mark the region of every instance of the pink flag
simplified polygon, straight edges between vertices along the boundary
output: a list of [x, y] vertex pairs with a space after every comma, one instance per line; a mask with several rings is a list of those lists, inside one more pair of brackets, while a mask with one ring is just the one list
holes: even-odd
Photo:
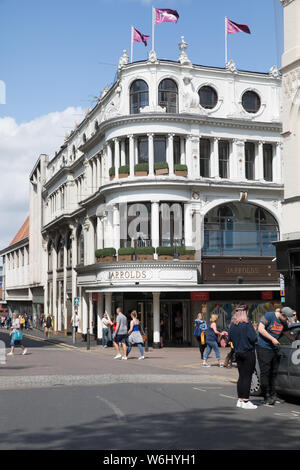
[[143, 42], [147, 47], [147, 39], [151, 36], [145, 35], [140, 32], [135, 28], [133, 28], [133, 42]]
[[249, 25], [242, 24], [238, 24], [232, 21], [227, 18], [227, 34], [242, 32], [249, 34], [251, 34], [250, 30], [248, 26]]
[[164, 22], [177, 22], [179, 18], [179, 15], [177, 11], [176, 10], [166, 9], [159, 9], [155, 8], [155, 24], [160, 24]]

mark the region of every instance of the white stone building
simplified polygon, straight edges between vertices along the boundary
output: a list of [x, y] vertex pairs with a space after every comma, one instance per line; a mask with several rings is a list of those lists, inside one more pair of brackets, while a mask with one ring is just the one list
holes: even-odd
[[[104, 309], [111, 315], [119, 305], [126, 312], [136, 308], [155, 348], [160, 342], [160, 321], [164, 320], [164, 338], [166, 343], [192, 343], [193, 318], [198, 311], [220, 313], [220, 326], [228, 324], [233, 306], [240, 301], [249, 302], [252, 318], [264, 312], [266, 302], [276, 302], [279, 297], [278, 273], [274, 264], [275, 250], [272, 242], [279, 239], [281, 227], [281, 200], [283, 195], [280, 122], [281, 79], [275, 66], [267, 74], [237, 70], [231, 60], [224, 69], [191, 64], [186, 53], [186, 44], [182, 38], [179, 45], [180, 53], [178, 62], [157, 59], [152, 51], [147, 61], [130, 63], [125, 50], [120, 60], [116, 81], [109, 90], [104, 90], [95, 106], [66, 138], [64, 143], [48, 164], [42, 192], [42, 217], [41, 230], [47, 254], [47, 266], [44, 270], [44, 311], [54, 314], [56, 330], [69, 330], [75, 298], [79, 298], [80, 328], [84, 335], [89, 327], [97, 337], [101, 337], [100, 319]], [[195, 259], [178, 259], [185, 252]], [[110, 259], [100, 258], [104, 254], [114, 256]], [[150, 254], [151, 259], [139, 259]]]

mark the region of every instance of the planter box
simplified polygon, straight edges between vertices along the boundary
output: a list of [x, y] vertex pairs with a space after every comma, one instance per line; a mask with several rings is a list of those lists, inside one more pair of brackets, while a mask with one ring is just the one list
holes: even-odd
[[97, 258], [97, 262], [111, 262], [115, 261], [115, 256], [103, 256], [105, 257]]
[[183, 255], [179, 255], [179, 260], [195, 260], [195, 254], [181, 254]]
[[138, 254], [137, 256], [137, 260], [142, 261], [147, 261], [155, 259], [153, 258], [155, 257], [151, 254]]
[[155, 169], [155, 174], [158, 175], [168, 174], [169, 173], [169, 169], [167, 168], [164, 168], [160, 169]]
[[175, 170], [175, 175], [178, 176], [182, 176], [186, 177], [187, 175], [187, 171], [185, 170]]
[[173, 260], [174, 258], [174, 256], [172, 255], [158, 255], [158, 260]]
[[121, 173], [123, 174], [119, 174], [119, 178], [127, 178], [129, 176], [128, 172], [127, 174]]
[[132, 259], [132, 255], [128, 254], [129, 255], [118, 255], [118, 261], [131, 261]]
[[148, 176], [148, 172], [146, 171], [136, 171], [135, 174], [135, 176]]

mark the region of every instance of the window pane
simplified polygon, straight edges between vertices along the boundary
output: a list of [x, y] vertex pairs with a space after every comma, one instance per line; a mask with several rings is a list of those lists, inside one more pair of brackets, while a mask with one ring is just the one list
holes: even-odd
[[263, 157], [264, 175], [264, 179], [267, 181], [272, 181], [273, 179], [272, 162], [273, 164], [273, 149], [271, 144], [264, 144], [263, 147]]
[[138, 161], [139, 163], [143, 163], [148, 162], [148, 138], [144, 136], [139, 138], [138, 139]]
[[255, 170], [254, 172], [255, 166], [255, 144], [251, 142], [246, 142], [245, 145], [245, 169], [246, 179], [253, 180], [255, 179]]
[[220, 140], [218, 145], [219, 151], [219, 176], [222, 178], [228, 178], [229, 174], [229, 143], [228, 141], [224, 141]]
[[200, 176], [205, 177], [209, 177], [210, 175], [210, 159], [211, 147], [210, 140], [208, 139], [200, 139]]
[[218, 99], [217, 93], [216, 92], [212, 87], [208, 86], [204, 86], [200, 88], [199, 92], [200, 102], [201, 106], [207, 109], [212, 109], [216, 106]]
[[154, 162], [165, 162], [166, 160], [166, 138], [162, 136], [160, 137], [155, 137], [154, 140]]
[[178, 137], [174, 137], [173, 141], [174, 155], [174, 164], [180, 164], [180, 138]]
[[130, 113], [132, 114], [136, 114], [140, 112], [140, 108], [142, 108], [149, 105], [149, 100], [148, 85], [142, 80], [137, 80], [131, 85], [130, 92]]

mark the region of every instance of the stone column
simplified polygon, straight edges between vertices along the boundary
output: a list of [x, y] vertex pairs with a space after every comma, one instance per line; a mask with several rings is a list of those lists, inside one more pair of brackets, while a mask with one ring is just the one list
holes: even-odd
[[186, 160], [185, 143], [185, 137], [180, 137], [180, 156], [181, 154], [180, 160], [181, 164], [186, 164]]
[[[74, 298], [77, 297], [77, 273], [75, 269], [77, 265], [77, 233], [76, 226], [74, 225], [70, 225], [70, 228], [72, 232], [71, 236], [72, 244], [72, 315], [74, 315], [75, 311], [74, 302]], [[79, 329], [80, 331], [82, 327], [81, 323], [80, 322]]]
[[149, 133], [148, 136], [148, 153], [149, 171], [149, 176], [153, 177], [154, 175], [154, 140], [153, 142], [154, 135], [153, 133]]
[[106, 177], [109, 181], [110, 178], [109, 175], [109, 170], [112, 166], [112, 151], [110, 142], [108, 142], [107, 145], [107, 160], [106, 173]]
[[115, 154], [115, 178], [118, 179], [119, 177], [120, 158], [120, 143], [118, 138], [116, 138], [115, 140], [114, 138]]
[[[159, 202], [157, 201], [152, 201], [151, 206], [151, 236], [152, 246], [155, 248], [159, 246]], [[154, 254], [155, 258], [157, 258], [157, 254]]]
[[160, 348], [160, 292], [153, 292], [153, 348], [156, 349]]
[[113, 228], [113, 210], [112, 206], [108, 206], [107, 209], [107, 216], [105, 220], [105, 224], [104, 233], [105, 233], [104, 240], [104, 246], [105, 248], [114, 246], [113, 245], [113, 239], [114, 235]]
[[186, 140], [186, 161], [188, 176], [190, 178], [192, 178], [193, 174], [193, 164], [192, 145], [192, 137], [191, 135], [187, 135]]
[[97, 339], [101, 340], [102, 338], [102, 319], [104, 311], [103, 310], [103, 306], [104, 294], [102, 293], [98, 293], [97, 310]]
[[215, 178], [219, 178], [219, 153], [218, 148], [219, 138], [215, 137], [213, 140], [213, 151], [211, 157], [211, 177]]
[[98, 216], [97, 219], [97, 249], [102, 249], [104, 245], [104, 237], [103, 222], [102, 218]]
[[282, 174], [281, 167], [282, 167], [281, 162], [281, 144], [280, 142], [276, 142], [273, 146], [273, 154], [274, 152], [273, 159], [273, 179], [274, 183], [281, 184], [282, 180], [281, 175]]
[[255, 162], [255, 179], [260, 181], [264, 181], [263, 159], [263, 143], [261, 140], [258, 144], [258, 151], [256, 155]]
[[184, 232], [185, 246], [190, 247], [192, 246], [193, 239], [192, 222], [192, 208], [190, 203], [185, 203], [184, 206]]
[[64, 240], [64, 269], [63, 290], [63, 328], [65, 332], [66, 332], [68, 328], [67, 321], [67, 294], [66, 290], [67, 284], [67, 239], [68, 231], [65, 235]]
[[133, 177], [134, 175], [134, 167], [135, 163], [134, 156], [134, 139], [133, 135], [130, 135], [128, 136], [129, 140], [129, 163], [130, 173], [130, 177]]
[[113, 314], [112, 309], [112, 292], [105, 292], [105, 310], [110, 318], [112, 319]]
[[121, 166], [124, 166], [126, 163], [126, 155], [125, 151], [126, 153], [125, 143], [125, 139], [124, 137], [121, 141]]
[[56, 243], [56, 239], [52, 245], [52, 253], [53, 281], [53, 286], [52, 295], [53, 293], [52, 301], [53, 311], [51, 312], [54, 318], [54, 330], [58, 332], [58, 327], [57, 306], [57, 258]]
[[120, 216], [119, 209], [118, 205], [114, 205], [113, 208], [113, 223], [114, 241], [114, 245], [113, 245], [116, 250], [117, 254], [120, 247]]
[[170, 176], [174, 176], [174, 144], [173, 140], [174, 138], [174, 134], [168, 134], [168, 138], [167, 155], [167, 160], [169, 167], [169, 174]]

